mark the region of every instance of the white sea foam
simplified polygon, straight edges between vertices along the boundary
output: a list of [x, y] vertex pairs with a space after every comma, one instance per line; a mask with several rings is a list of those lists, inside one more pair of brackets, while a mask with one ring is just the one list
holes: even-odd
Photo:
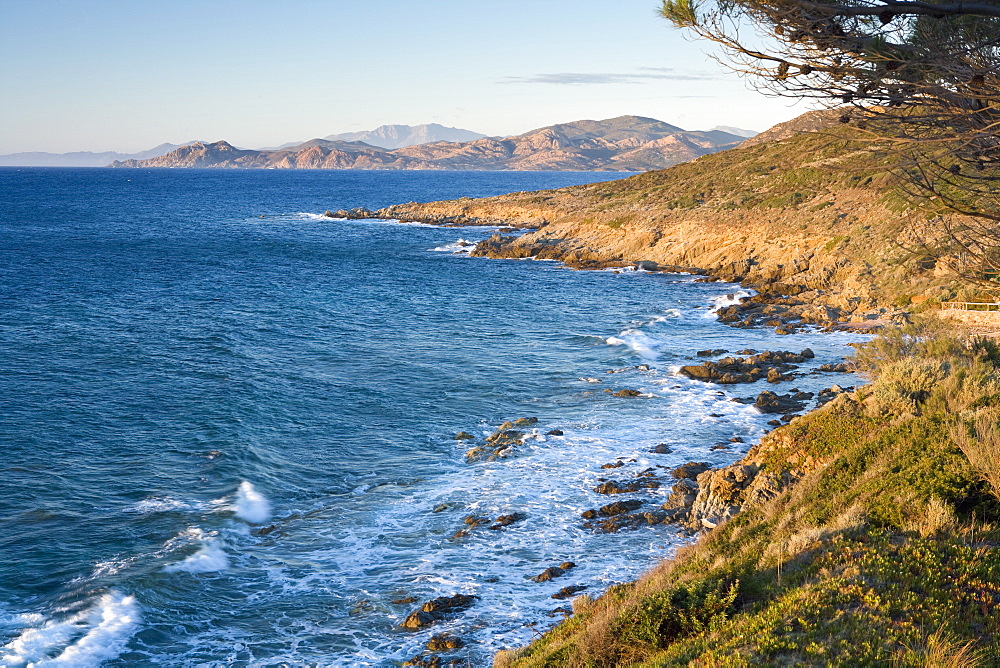
[[741, 289], [734, 292], [718, 296], [711, 300], [713, 305], [708, 312], [703, 315], [707, 318], [714, 318], [717, 312], [721, 309], [731, 305], [739, 304], [743, 298], [750, 297], [757, 293], [753, 291], [743, 290]]
[[165, 512], [196, 509], [198, 504], [167, 496], [168, 497], [151, 497], [138, 502], [124, 509], [125, 512], [141, 514], [148, 514], [160, 512]]
[[262, 494], [247, 480], [240, 483], [232, 509], [238, 517], [250, 523], [255, 524], [266, 522], [271, 516], [270, 504], [266, 497]]
[[455, 254], [470, 254], [475, 248], [477, 243], [460, 238], [454, 242], [433, 248], [432, 251], [443, 252], [449, 252]]
[[609, 337], [606, 342], [610, 345], [622, 345], [627, 346], [644, 359], [651, 360], [656, 359], [658, 356], [656, 349], [660, 342], [639, 329], [627, 329], [615, 336]]
[[98, 665], [119, 655], [141, 624], [140, 608], [134, 597], [113, 590], [102, 595], [90, 608], [64, 619], [47, 619], [36, 617], [36, 623], [0, 649], [0, 660], [5, 667], [25, 666], [34, 668], [57, 667], [83, 668]]
[[167, 572], [206, 573], [227, 570], [229, 566], [229, 558], [218, 539], [210, 538], [203, 541], [199, 550], [182, 561], [168, 565], [163, 569]]

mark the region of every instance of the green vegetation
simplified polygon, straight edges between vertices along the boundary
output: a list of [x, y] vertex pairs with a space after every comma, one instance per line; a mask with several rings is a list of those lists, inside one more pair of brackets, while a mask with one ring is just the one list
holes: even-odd
[[992, 341], [961, 339], [929, 317], [924, 323], [895, 330], [858, 349], [857, 362], [873, 382], [775, 431], [751, 455], [764, 473], [789, 482], [774, 498], [746, 504], [742, 512], [635, 583], [614, 587], [600, 599], [577, 598], [573, 616], [527, 648], [498, 655], [497, 666], [657, 666], [850, 665], [961, 666], [991, 665], [1000, 654], [1000, 617], [994, 614], [1000, 591], [1000, 348]]

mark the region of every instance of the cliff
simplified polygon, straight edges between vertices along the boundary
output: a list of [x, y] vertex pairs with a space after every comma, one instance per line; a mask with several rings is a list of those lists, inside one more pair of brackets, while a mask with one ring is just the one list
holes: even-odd
[[124, 160], [111, 163], [111, 167], [203, 167], [226, 168], [486, 170], [530, 170], [641, 171], [662, 168], [737, 145], [743, 137], [720, 131], [689, 132], [657, 120], [632, 115], [601, 121], [581, 121], [550, 126], [507, 138], [482, 138], [464, 142], [433, 142], [387, 150], [358, 141], [336, 141], [317, 139], [295, 146], [276, 150], [240, 150], [223, 141], [211, 144], [195, 143], [151, 160]]

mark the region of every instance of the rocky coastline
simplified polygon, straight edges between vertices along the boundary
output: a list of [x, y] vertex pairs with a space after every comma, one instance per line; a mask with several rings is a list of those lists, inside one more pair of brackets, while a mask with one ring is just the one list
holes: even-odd
[[[580, 512], [580, 527], [599, 533], [615, 533], [663, 524], [690, 538], [705, 533], [739, 513], [743, 505], [763, 503], [775, 497], [807, 473], [816, 463], [807, 460], [777, 473], [764, 465], [773, 452], [789, 449], [792, 439], [783, 428], [805, 413], [807, 405], [815, 400], [812, 410], [818, 410], [855, 389], [834, 383], [817, 393], [802, 392], [794, 386], [783, 395], [767, 388], [749, 396], [731, 398], [734, 402], [753, 405], [759, 412], [776, 416], [768, 424], [773, 429], [741, 457], [723, 467], [692, 461], [675, 467], [659, 465], [622, 476], [602, 477], [593, 491], [608, 498], [607, 504]], [[809, 326], [829, 332], [847, 329], [869, 332], [890, 321], [883, 310], [866, 321], [853, 322], [835, 307], [810, 301], [822, 296], [791, 288], [792, 295], [771, 290], [749, 296], [715, 311], [719, 322], [735, 328], [771, 327], [779, 334], [790, 334]], [[816, 359], [808, 347], [798, 352], [744, 349], [734, 352], [718, 349], [692, 351], [692, 356], [705, 359], [701, 364], [682, 366], [678, 374], [694, 380], [722, 385], [755, 384], [762, 381], [774, 388], [803, 376], [798, 365]], [[465, 458], [468, 463], [515, 458], [525, 442], [540, 436], [562, 436], [560, 429], [544, 430], [536, 417], [523, 417], [500, 424], [490, 435], [480, 438], [463, 430], [452, 438], [467, 447]], [[692, 274], [702, 281], [726, 281], [721, 272], [644, 260], [632, 263], [595, 257], [583, 262], [565, 262], [572, 268]], [[476, 598], [459, 594], [425, 603], [405, 619], [400, 628], [414, 630], [430, 627], [453, 612], [473, 606]], [[464, 648], [467, 642], [460, 637], [438, 634], [429, 639], [425, 651], [402, 665], [426, 667], [464, 665], [464, 659], [447, 656], [449, 651]], [[466, 515], [451, 538], [459, 541], [477, 530], [502, 531], [528, 517], [513, 508], [510, 513], [493, 517]], [[496, 235], [477, 245], [470, 255], [501, 259], [522, 259], [521, 247], [512, 242], [521, 237]], [[499, 220], [469, 222], [463, 217], [427, 216], [418, 222], [451, 227], [504, 224]], [[573, 560], [551, 565], [533, 579], [540, 584], [568, 575], [575, 566]], [[328, 217], [339, 219], [384, 219], [386, 211], [359, 210], [327, 212]], [[814, 375], [855, 373], [852, 364], [837, 361], [823, 364], [806, 373]], [[564, 586], [551, 596], [555, 601], [569, 599], [588, 590], [588, 585], [577, 583]], [[620, 457], [601, 466], [609, 475], [635, 461]], [[667, 501], [659, 502], [643, 493], [669, 487]], [[604, 390], [619, 398], [641, 397], [640, 392], [627, 388], [618, 391]], [[713, 445], [712, 450], [728, 450], [745, 439], [735, 435], [730, 442]], [[558, 606], [549, 615], [568, 618], [573, 612], [571, 608]], [[670, 454], [670, 447], [663, 443], [651, 449], [651, 454]], [[446, 512], [452, 508], [440, 507], [433, 512]]]

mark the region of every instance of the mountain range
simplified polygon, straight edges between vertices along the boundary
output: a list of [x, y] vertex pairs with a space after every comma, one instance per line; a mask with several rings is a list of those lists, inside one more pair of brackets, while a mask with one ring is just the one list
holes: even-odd
[[183, 145], [164, 143], [151, 149], [137, 153], [127, 154], [112, 151], [100, 152], [83, 151], [64, 153], [38, 152], [23, 152], [0, 155], [0, 166], [73, 167], [103, 167], [114, 161], [133, 160], [141, 160], [161, 156], [177, 149]]
[[[408, 126], [385, 126], [369, 133], [347, 133], [272, 150], [239, 149], [224, 141], [211, 143], [195, 142], [161, 156], [144, 159], [114, 160], [111, 167], [189, 167], [214, 168], [335, 169], [496, 170], [644, 171], [663, 168], [735, 146], [744, 140], [745, 136], [721, 130], [688, 131], [658, 120], [636, 116], [622, 116], [599, 121], [585, 120], [548, 126], [506, 138], [480, 137], [469, 141], [436, 141], [389, 149], [370, 143], [374, 141], [403, 141], [417, 133], [389, 130]], [[356, 140], [366, 134], [369, 141]]]

